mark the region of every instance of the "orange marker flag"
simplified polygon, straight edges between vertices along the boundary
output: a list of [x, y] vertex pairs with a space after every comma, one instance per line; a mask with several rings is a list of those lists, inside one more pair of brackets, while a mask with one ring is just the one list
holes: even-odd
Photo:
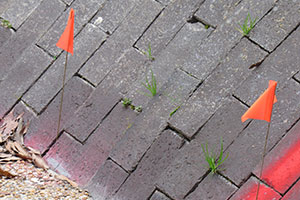
[[273, 104], [277, 102], [277, 100], [275, 94], [276, 87], [277, 83], [276, 81], [270, 80], [268, 89], [266, 90], [245, 113], [241, 118], [242, 122], [246, 121], [248, 119], [253, 119], [264, 120], [270, 123], [273, 105]]
[[72, 54], [73, 56], [73, 47], [74, 29], [74, 10], [71, 8], [69, 16], [67, 25], [64, 31], [56, 45], [58, 47]]

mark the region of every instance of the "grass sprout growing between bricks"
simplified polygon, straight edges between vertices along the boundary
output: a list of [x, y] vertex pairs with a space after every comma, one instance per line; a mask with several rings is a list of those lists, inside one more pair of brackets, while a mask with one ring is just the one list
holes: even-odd
[[148, 58], [152, 61], [156, 59], [152, 56], [152, 54], [150, 42], [148, 46], [148, 51], [143, 53], [148, 56]]
[[135, 106], [132, 104], [132, 100], [128, 98], [123, 98], [121, 102], [124, 107], [127, 108], [129, 107], [133, 110], [137, 112], [142, 112], [142, 107], [140, 106]]
[[246, 18], [243, 24], [243, 25], [238, 24], [240, 25], [240, 29], [237, 29], [245, 36], [247, 36], [252, 29], [253, 29], [256, 22], [257, 18], [256, 18], [252, 21], [250, 14], [251, 13], [249, 13]]
[[214, 174], [221, 170], [219, 167], [223, 162], [227, 160], [229, 154], [227, 152], [227, 154], [224, 158], [223, 151], [223, 141], [221, 137], [220, 143], [221, 147], [220, 149], [220, 153], [218, 157], [214, 150], [210, 151], [209, 151], [207, 142], [204, 147], [203, 143], [202, 145], [201, 143], [202, 148], [205, 158], [205, 159], [208, 164], [209, 169], [212, 171], [209, 171], [213, 174]]
[[145, 79], [145, 83], [142, 83], [142, 84], [150, 93], [151, 94], [147, 93], [142, 93], [145, 95], [151, 97], [155, 96], [157, 93], [157, 83], [156, 79], [152, 70], [150, 70], [151, 72], [151, 81], [150, 83], [146, 74]]

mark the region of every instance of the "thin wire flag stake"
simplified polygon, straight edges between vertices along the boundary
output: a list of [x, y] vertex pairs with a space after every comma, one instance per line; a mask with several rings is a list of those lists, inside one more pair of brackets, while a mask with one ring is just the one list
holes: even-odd
[[[254, 103], [245, 113], [241, 118], [242, 122], [246, 121], [248, 119], [253, 119], [264, 120], [268, 122], [268, 125], [267, 132], [264, 145], [264, 149], [262, 154], [261, 163], [261, 167], [259, 177], [260, 179], [262, 176], [263, 169], [264, 163], [264, 159], [266, 152], [267, 147], [267, 143], [269, 135], [271, 120], [273, 104], [277, 102], [277, 99], [275, 95], [276, 85], [277, 87], [277, 82], [270, 79], [269, 83], [269, 87], [265, 91]], [[258, 200], [260, 186], [260, 182], [259, 180], [258, 184], [256, 196], [256, 200]]]
[[68, 59], [68, 53], [71, 53], [73, 56], [73, 48], [74, 28], [74, 10], [71, 8], [69, 16], [67, 25], [64, 31], [56, 45], [58, 47], [66, 51], [66, 57], [65, 61], [63, 78], [62, 87], [61, 99], [60, 103], [59, 112], [58, 124], [57, 131], [56, 139], [58, 138], [60, 130], [60, 126], [62, 113], [63, 102], [64, 92], [64, 88], [66, 76], [66, 72]]

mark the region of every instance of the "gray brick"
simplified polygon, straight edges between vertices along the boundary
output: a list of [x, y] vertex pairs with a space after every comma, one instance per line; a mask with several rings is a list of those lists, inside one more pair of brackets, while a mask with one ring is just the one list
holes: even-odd
[[105, 91], [107, 91], [111, 89], [118, 90], [120, 93], [125, 94], [129, 91], [132, 86], [132, 84], [136, 82], [138, 78], [145, 70], [146, 65], [145, 63], [147, 59], [146, 57], [135, 49], [131, 48], [121, 57], [119, 61], [120, 62], [112, 64], [110, 73], [104, 78], [100, 85], [98, 85], [99, 89], [101, 87]]
[[270, 13], [267, 15], [258, 23], [250, 34], [250, 38], [257, 43], [261, 45], [261, 46], [269, 51], [273, 51], [281, 42], [299, 23], [300, 13], [299, 11], [300, 7], [300, 2], [297, 0], [289, 1], [291, 0], [283, 0], [277, 2]]
[[268, 86], [269, 82], [269, 80], [273, 80], [278, 81], [278, 83], [277, 88], [282, 87], [283, 83], [287, 80], [282, 78], [284, 77], [282, 76], [287, 76], [282, 74], [276, 70], [271, 65], [267, 65], [267, 63], [263, 64], [265, 65], [258, 66], [260, 67], [244, 81], [237, 89], [233, 94], [248, 105], [252, 105]]
[[83, 105], [75, 114], [70, 122], [65, 126], [65, 130], [72, 135], [82, 142], [87, 139], [87, 138], [92, 132], [100, 123], [104, 118], [117, 103], [121, 98], [119, 94], [113, 90], [109, 92], [104, 92], [100, 89], [96, 89], [87, 101]]
[[[59, 91], [62, 87], [61, 84], [64, 67], [65, 61], [65, 53], [58, 58], [26, 94], [23, 99], [32, 107], [39, 113]], [[68, 62], [66, 80], [67, 81], [75, 74], [86, 61], [90, 56], [100, 45], [106, 38], [106, 35], [97, 27], [89, 23], [74, 41], [75, 46], [74, 49], [74, 56], [68, 56]]]
[[273, 80], [278, 81], [278, 88], [280, 88], [284, 85], [286, 81], [292, 77], [299, 69], [298, 63], [300, 63], [300, 59], [296, 52], [300, 52], [300, 47], [296, 44], [299, 42], [300, 34], [300, 27], [295, 32], [288, 37], [271, 55], [267, 57], [263, 63], [255, 70], [253, 74], [248, 77], [244, 82], [234, 93], [236, 96], [249, 105], [251, 105], [259, 96], [266, 88], [269, 80]]
[[26, 105], [23, 101], [18, 102], [14, 107], [13, 110], [15, 115], [20, 115], [18, 114], [24, 113], [23, 117], [22, 117], [25, 123], [30, 123], [31, 120], [36, 116], [34, 112], [27, 106]]
[[192, 14], [203, 0], [187, 0], [183, 1], [173, 1], [163, 10], [161, 14], [153, 23], [149, 28], [137, 42], [135, 46], [145, 52], [147, 52], [149, 43], [151, 44], [152, 54], [155, 56], [171, 41], [176, 34], [186, 22], [186, 21]]
[[[214, 150], [219, 152], [220, 139], [222, 136], [224, 143], [224, 149], [226, 149], [235, 139], [243, 129], [245, 125], [236, 122], [240, 120], [241, 115], [247, 110], [240, 104], [235, 101], [232, 101], [220, 108], [216, 113], [204, 126], [191, 142], [184, 145], [180, 150], [176, 158], [170, 166], [162, 173], [161, 177], [157, 182], [158, 187], [175, 199], [183, 199], [184, 197], [205, 174], [208, 170], [206, 161], [202, 152], [201, 144], [207, 143], [210, 148], [217, 147]], [[229, 158], [233, 157], [230, 153]]]
[[212, 0], [206, 0], [200, 7], [196, 13], [195, 12], [195, 16], [205, 23], [211, 25], [215, 27], [223, 23], [228, 18], [235, 9], [236, 7], [242, 0], [222, 0], [218, 1]]
[[156, 190], [151, 197], [150, 200], [170, 200], [170, 198], [169, 198], [165, 195], [157, 190]]
[[1, 93], [6, 95], [1, 95], [0, 99], [1, 105], [0, 116], [2, 117], [4, 113], [14, 105], [29, 88], [46, 68], [51, 62], [51, 57], [34, 45], [33, 45], [20, 57], [18, 61], [4, 80], [0, 84], [0, 89]]
[[97, 14], [92, 20], [93, 25], [94, 24], [106, 32], [110, 34], [112, 34], [134, 7], [136, 3], [136, 0], [129, 0], [125, 1], [119, 0], [116, 0], [112, 1], [107, 1], [104, 6]]
[[0, 49], [2, 45], [7, 42], [9, 38], [13, 35], [13, 31], [10, 29], [6, 28], [2, 26], [0, 26], [0, 36], [1, 34], [0, 43]]
[[129, 49], [131, 49], [134, 43], [153, 20], [157, 14], [161, 11], [162, 8], [160, 4], [152, 0], [144, 0], [130, 12], [130, 15], [124, 20], [122, 24], [108, 40], [94, 55], [83, 67], [80, 71], [80, 73], [95, 85], [99, 84], [111, 70], [111, 66], [119, 62], [119, 61]]
[[195, 191], [194, 191], [184, 199], [191, 200], [208, 199], [221, 200], [228, 199], [234, 192], [237, 188], [229, 182], [224, 178], [218, 175], [213, 175], [209, 174], [198, 186]]
[[70, 5], [76, 0], [61, 0], [68, 5]]
[[[97, 186], [97, 179], [90, 181], [96, 173], [102, 173], [102, 169], [98, 169], [104, 164], [108, 157], [109, 153], [115, 144], [121, 137], [137, 115], [136, 113], [128, 109], [123, 108], [120, 103], [119, 103], [105, 119], [83, 145], [79, 143], [72, 138], [65, 134], [51, 147], [46, 156], [47, 160], [51, 162], [54, 168], [61, 172], [68, 175], [68, 177], [83, 186], [88, 185], [93, 186], [91, 185]], [[56, 163], [60, 163], [59, 167]], [[78, 122], [77, 125], [81, 125]]]
[[[48, 33], [44, 34], [42, 38], [38, 41], [38, 45], [49, 52], [51, 55], [56, 56], [62, 51], [60, 48], [56, 47], [56, 44], [64, 30], [67, 23], [67, 21], [69, 14], [70, 8], [73, 8], [75, 13], [74, 28], [74, 36], [76, 37], [77, 34], [89, 21], [103, 5], [102, 4], [106, 1], [104, 0], [92, 0], [88, 1], [84, 0], [76, 0], [60, 17], [47, 32]], [[76, 43], [73, 44], [76, 45]]]
[[156, 57], [154, 61], [150, 63], [145, 70], [145, 73], [141, 73], [136, 82], [131, 88], [129, 92], [128, 96], [133, 99], [134, 103], [138, 105], [146, 106], [149, 98], [140, 92], [147, 92], [143, 86], [142, 86], [141, 82], [145, 82], [145, 74], [150, 75], [149, 68], [152, 69], [153, 72], [157, 81], [158, 91], [173, 73], [173, 69], [180, 68], [186, 57], [191, 51], [195, 47], [205, 38], [206, 38], [211, 31], [204, 28], [204, 27], [201, 23], [192, 24], [186, 23], [176, 36], [159, 56]]
[[7, 20], [12, 24], [13, 28], [18, 29], [24, 22], [32, 13], [39, 5], [42, 1], [43, 0], [29, 0], [25, 2], [15, 1], [6, 9], [4, 13], [2, 13], [1, 17]]
[[166, 122], [170, 113], [179, 105], [173, 103], [169, 97], [184, 100], [188, 95], [196, 86], [198, 83], [198, 81], [182, 72], [176, 70], [167, 83], [163, 86], [160, 93], [152, 99], [149, 105], [143, 111], [140, 116], [132, 126], [130, 129], [128, 129], [123, 138], [115, 147], [111, 154], [112, 159], [114, 160], [127, 170], [129, 171], [133, 169], [146, 151], [148, 149], [155, 139], [166, 126]]
[[299, 83], [300, 81], [300, 73], [298, 72], [294, 77]]
[[175, 1], [176, 0], [159, 0], [157, 1], [166, 6], [171, 3]]
[[267, 54], [259, 48], [244, 38], [227, 56], [223, 61], [216, 69], [204, 82], [193, 95], [170, 120], [170, 123], [188, 137], [191, 138], [197, 131], [218, 108], [222, 105], [224, 101], [234, 90], [242, 82], [251, 74], [251, 70], [247, 69], [252, 65], [261, 62]]
[[164, 131], [159, 138], [155, 141], [151, 147], [147, 152], [139, 164], [137, 168], [128, 178], [114, 197], [117, 199], [129, 199], [134, 200], [147, 199], [155, 188], [154, 181], [159, 178], [164, 169], [166, 168], [175, 157], [182, 142], [182, 139], [173, 132], [171, 131]]
[[248, 12], [250, 12], [251, 16], [257, 16], [258, 19], [262, 18], [274, 4], [274, 0], [270, 0], [264, 1], [264, 4], [261, 4], [261, 1], [257, 0], [251, 1], [242, 1], [234, 10], [223, 24], [219, 25], [216, 29], [207, 39], [202, 42], [202, 45], [195, 49], [193, 51], [187, 58], [186, 56], [186, 62], [183, 63], [182, 68], [186, 71], [194, 75], [199, 79], [205, 79], [216, 67], [224, 58], [229, 51], [231, 49], [235, 46], [242, 37], [242, 34], [238, 31], [236, 29], [238, 23], [242, 23]]
[[[25, 137], [25, 143], [30, 146], [42, 152], [44, 152], [53, 141], [56, 137], [58, 123], [59, 107], [60, 103], [61, 93], [59, 93], [52, 102], [48, 105], [46, 109], [42, 114], [37, 117], [32, 119], [29, 127], [28, 132]], [[84, 102], [88, 97], [92, 91], [92, 87], [87, 84], [81, 79], [77, 77], [74, 77], [66, 83], [64, 97], [63, 107], [62, 114], [60, 131], [63, 130], [64, 125], [73, 117], [75, 112]]]
[[1, 69], [0, 67], [1, 80], [3, 80], [6, 75], [12, 68], [13, 63], [16, 62], [23, 52], [31, 45], [37, 41], [52, 24], [61, 13], [65, 7], [65, 6], [61, 1], [57, 0], [51, 1], [43, 1], [36, 9], [28, 18], [15, 34], [1, 47], [0, 51]]
[[[224, 167], [226, 168], [225, 175], [237, 184], [239, 184], [248, 177], [253, 169], [258, 163], [260, 161], [264, 143], [267, 126], [267, 122], [255, 120], [243, 131], [239, 138], [236, 139], [232, 145], [228, 150], [229, 154], [228, 162], [224, 163]], [[283, 87], [279, 89], [277, 93], [278, 101], [273, 107], [273, 111], [271, 123], [270, 134], [268, 142], [268, 150], [275, 145], [298, 118], [300, 117], [298, 111], [300, 106], [299, 101], [299, 95], [300, 85], [294, 81], [290, 79]]]
[[0, 15], [2, 15], [4, 11], [10, 7], [12, 3], [13, 5], [14, 1], [17, 1], [15, 0], [3, 0], [1, 1], [0, 2]]
[[93, 178], [91, 182], [87, 187], [88, 190], [91, 196], [95, 199], [100, 199], [111, 198], [112, 194], [114, 194], [121, 185], [124, 182], [128, 175], [125, 171], [113, 162], [109, 160], [107, 160], [104, 165], [100, 168], [96, 175]]

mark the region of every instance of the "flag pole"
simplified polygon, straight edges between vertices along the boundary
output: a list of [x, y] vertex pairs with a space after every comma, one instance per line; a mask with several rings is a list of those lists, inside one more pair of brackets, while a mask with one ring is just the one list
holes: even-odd
[[[267, 143], [269, 135], [271, 120], [268, 124], [266, 137], [265, 139], [264, 148], [261, 160], [261, 167], [259, 177], [260, 179], [262, 176], [263, 169], [264, 163], [264, 158], [266, 153], [267, 147]], [[259, 191], [260, 187], [260, 181], [259, 179], [258, 184], [256, 196], [256, 200], [258, 200]]]
[[66, 50], [66, 55], [64, 69], [63, 79], [62, 86], [61, 101], [60, 99], [59, 115], [58, 121], [57, 134], [56, 139], [57, 141], [60, 131], [60, 125], [61, 121], [62, 109], [63, 104], [64, 90], [65, 80], [66, 76], [66, 72], [68, 57], [68, 53]]

